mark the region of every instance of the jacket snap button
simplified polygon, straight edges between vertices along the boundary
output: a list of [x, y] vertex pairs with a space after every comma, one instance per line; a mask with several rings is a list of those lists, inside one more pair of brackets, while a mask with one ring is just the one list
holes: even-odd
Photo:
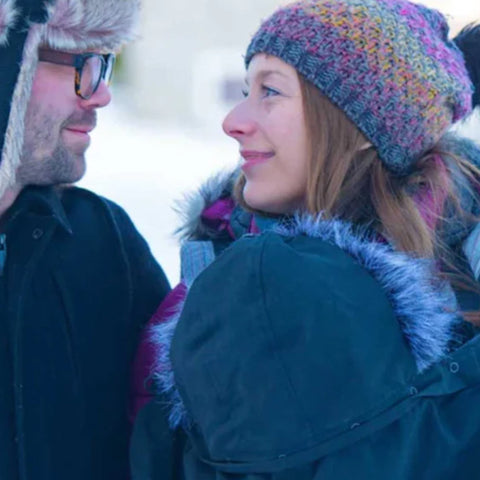
[[457, 373], [459, 371], [460, 367], [458, 363], [456, 362], [452, 362], [449, 367], [452, 374], [453, 373]]
[[43, 230], [39, 228], [35, 228], [32, 233], [32, 235], [33, 239], [37, 240], [41, 238], [43, 235]]

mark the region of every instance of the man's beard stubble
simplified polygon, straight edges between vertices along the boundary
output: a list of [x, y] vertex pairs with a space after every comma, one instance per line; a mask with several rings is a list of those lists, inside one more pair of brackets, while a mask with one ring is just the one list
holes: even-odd
[[25, 123], [24, 142], [20, 164], [16, 173], [16, 183], [23, 186], [30, 185], [53, 185], [74, 183], [82, 178], [86, 170], [85, 157], [85, 150], [83, 146], [75, 151], [75, 146], [67, 147], [62, 138], [62, 131], [70, 125], [96, 125], [96, 111], [89, 111], [73, 114], [59, 126], [51, 116], [37, 110], [28, 112]]

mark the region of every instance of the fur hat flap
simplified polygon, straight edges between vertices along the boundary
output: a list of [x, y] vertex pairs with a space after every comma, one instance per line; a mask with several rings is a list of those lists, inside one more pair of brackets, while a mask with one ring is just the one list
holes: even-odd
[[8, 35], [9, 31], [13, 26], [17, 17], [18, 13], [15, 7], [14, 0], [0, 0], [0, 46], [6, 44], [8, 39]]
[[55, 4], [49, 7], [50, 18], [42, 42], [55, 49], [63, 50], [88, 50], [117, 51], [126, 43], [135, 37], [135, 32], [138, 21], [140, 5], [140, 0], [57, 0]]

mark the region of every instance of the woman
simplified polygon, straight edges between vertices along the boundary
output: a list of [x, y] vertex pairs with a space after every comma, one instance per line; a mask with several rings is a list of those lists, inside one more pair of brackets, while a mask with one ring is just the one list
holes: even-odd
[[[474, 325], [479, 319], [478, 248], [480, 149], [473, 143], [447, 133], [452, 124], [467, 116], [478, 99], [478, 65], [479, 28], [470, 28], [457, 37], [456, 44], [448, 40], [448, 26], [440, 13], [402, 0], [304, 0], [282, 8], [265, 21], [248, 46], [245, 100], [233, 109], [224, 121], [224, 131], [240, 143], [242, 170], [222, 180], [217, 178], [202, 193], [203, 212], [195, 217], [199, 205], [191, 205], [182, 255], [183, 283], [158, 313], [152, 331], [156, 349], [155, 378], [163, 399], [167, 398], [171, 426], [184, 438], [175, 446], [174, 479], [426, 479], [475, 478], [480, 440], [480, 338]], [[156, 478], [137, 455], [144, 453], [138, 446], [155, 423], [155, 407], [141, 412], [134, 443], [134, 473], [143, 470], [144, 478]], [[471, 55], [478, 62], [464, 65]]]

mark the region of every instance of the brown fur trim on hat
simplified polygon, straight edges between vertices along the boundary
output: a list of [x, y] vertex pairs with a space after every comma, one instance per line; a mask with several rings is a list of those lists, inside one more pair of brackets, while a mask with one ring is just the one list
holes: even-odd
[[88, 50], [117, 51], [126, 43], [134, 38], [139, 16], [140, 0], [57, 0], [55, 4], [49, 7], [49, 19], [46, 32], [42, 42], [55, 49], [62, 50]]
[[8, 33], [10, 29], [14, 24], [17, 17], [18, 13], [15, 8], [15, 0], [0, 0], [0, 45], [6, 44], [8, 40]]
[[8, 126], [5, 134], [5, 138], [0, 166], [0, 196], [3, 196], [7, 188], [13, 186], [15, 182], [15, 173], [20, 161], [23, 147], [24, 135], [24, 123], [27, 106], [30, 98], [32, 85], [36, 70], [38, 59], [38, 48], [45, 25], [37, 24], [33, 24], [29, 31], [24, 47], [22, 62], [21, 68], [12, 99], [11, 109], [9, 119]]

